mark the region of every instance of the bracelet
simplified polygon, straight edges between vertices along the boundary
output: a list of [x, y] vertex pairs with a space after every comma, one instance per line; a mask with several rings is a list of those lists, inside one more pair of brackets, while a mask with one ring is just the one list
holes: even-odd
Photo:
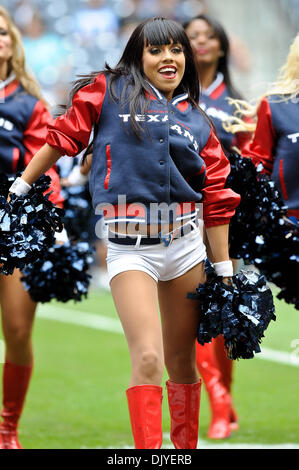
[[59, 242], [65, 243], [68, 242], [68, 236], [65, 228], [62, 228], [64, 229], [60, 232], [55, 232], [54, 237], [55, 235], [55, 239], [58, 243]]
[[229, 277], [233, 276], [233, 266], [232, 261], [228, 260], [229, 261], [224, 261], [216, 263], [214, 263], [214, 265], [215, 271], [218, 276]]
[[84, 185], [88, 180], [88, 175], [83, 175], [80, 171], [80, 166], [78, 165], [74, 167], [68, 176], [67, 179], [69, 182], [71, 186], [80, 185]]
[[12, 193], [16, 194], [17, 196], [26, 195], [30, 190], [32, 186], [28, 184], [25, 180], [18, 176], [9, 189], [9, 192]]

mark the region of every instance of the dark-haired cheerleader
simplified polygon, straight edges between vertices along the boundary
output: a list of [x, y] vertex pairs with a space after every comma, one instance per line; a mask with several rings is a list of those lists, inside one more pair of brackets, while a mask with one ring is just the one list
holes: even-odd
[[[47, 123], [52, 119], [40, 95], [38, 86], [34, 79], [26, 72], [24, 64], [24, 54], [20, 35], [12, 20], [4, 8], [0, 7], [0, 76], [1, 80], [0, 87], [1, 98], [0, 103], [0, 171], [12, 176], [18, 171], [22, 171], [45, 140]], [[35, 312], [37, 304], [32, 301], [20, 281], [21, 273], [18, 269], [13, 274], [8, 276], [0, 275], [0, 297], [2, 324], [6, 350], [6, 357], [3, 372], [3, 408], [1, 413], [0, 436], [0, 449], [18, 449], [22, 447], [18, 440], [17, 429], [29, 384], [33, 366], [32, 331]], [[58, 176], [52, 167], [48, 173], [52, 179], [51, 189], [53, 192], [50, 196], [51, 201], [57, 205], [62, 205]]]
[[[136, 448], [160, 448], [162, 444], [162, 422], [161, 418], [162, 390], [161, 383], [165, 361], [169, 376], [167, 387], [171, 419], [171, 438], [175, 447], [182, 449], [197, 448], [198, 422], [201, 383], [196, 366], [195, 341], [198, 323], [197, 303], [187, 298], [187, 293], [194, 290], [205, 278], [203, 262], [206, 252], [197, 223], [197, 204], [203, 199], [203, 217], [217, 272], [224, 276], [225, 283], [232, 274], [232, 266], [228, 252], [228, 224], [241, 198], [224, 184], [231, 167], [205, 114], [199, 107], [199, 85], [192, 49], [182, 26], [173, 21], [162, 18], [154, 18], [141, 23], [133, 32], [119, 62], [114, 69], [107, 67], [104, 71], [96, 72], [77, 82], [72, 95], [72, 103], [66, 114], [58, 118], [49, 129], [46, 145], [38, 152], [12, 187], [24, 188], [25, 192], [31, 184], [64, 154], [74, 156], [88, 146], [91, 129], [95, 129], [90, 184], [94, 208], [102, 209], [109, 228], [109, 239], [107, 261], [112, 295], [127, 338], [132, 364], [132, 373], [127, 396], [134, 440]], [[158, 307], [161, 311], [162, 327], [159, 318]]]

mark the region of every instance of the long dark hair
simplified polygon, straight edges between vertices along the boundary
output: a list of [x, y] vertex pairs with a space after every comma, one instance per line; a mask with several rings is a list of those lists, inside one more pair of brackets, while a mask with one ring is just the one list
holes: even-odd
[[[138, 113], [144, 114], [148, 108], [150, 99], [145, 97], [145, 90], [151, 95], [151, 89], [144, 75], [142, 67], [142, 58], [144, 46], [153, 45], [164, 45], [172, 43], [181, 43], [185, 57], [185, 71], [181, 82], [174, 94], [188, 93], [188, 99], [193, 106], [199, 109], [198, 105], [199, 97], [199, 81], [193, 53], [190, 43], [182, 25], [172, 20], [160, 17], [156, 17], [147, 20], [138, 25], [132, 34], [117, 65], [113, 68], [106, 63], [104, 70], [90, 73], [92, 74], [82, 76], [79, 80], [75, 81], [66, 109], [71, 106], [72, 99], [77, 91], [89, 84], [101, 73], [105, 73], [109, 77], [108, 86], [110, 97], [115, 101], [119, 100], [121, 107], [128, 103], [131, 117], [130, 121], [133, 132], [140, 138], [144, 130], [139, 123], [132, 117]], [[116, 95], [114, 84], [118, 77], [126, 77], [125, 86], [120, 97]]]
[[232, 84], [231, 78], [229, 70], [229, 53], [230, 49], [228, 37], [224, 29], [220, 23], [216, 20], [208, 15], [201, 14], [191, 19], [183, 25], [185, 31], [191, 23], [196, 20], [202, 20], [209, 24], [213, 29], [220, 43], [221, 49], [223, 51], [223, 55], [219, 59], [217, 67], [217, 71], [222, 73], [224, 77], [224, 81], [231, 97], [237, 99], [243, 99], [239, 93]]

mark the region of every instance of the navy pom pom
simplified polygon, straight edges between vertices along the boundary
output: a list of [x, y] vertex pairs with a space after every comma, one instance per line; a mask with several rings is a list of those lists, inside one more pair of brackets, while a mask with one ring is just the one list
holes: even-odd
[[72, 245], [68, 242], [62, 245], [55, 245], [49, 249], [46, 255], [41, 259], [32, 264], [25, 267], [22, 272], [23, 276], [21, 279], [25, 288], [29, 293], [31, 297], [34, 301], [43, 303], [51, 301], [54, 298], [62, 302], [66, 302], [70, 300], [81, 301], [83, 297], [86, 297], [91, 277], [87, 271], [93, 260], [91, 251], [88, 243], [84, 242]]
[[264, 253], [272, 247], [265, 242], [271, 239], [270, 233], [282, 222], [283, 218], [286, 214], [286, 208], [274, 183], [268, 176], [262, 173], [263, 168], [261, 164], [256, 168], [250, 158], [243, 157], [237, 154], [230, 154], [229, 158], [231, 166], [231, 172], [227, 179], [226, 185], [242, 196], [235, 213], [230, 222], [230, 235], [229, 239], [230, 247], [230, 258], [241, 258], [251, 263], [254, 262], [255, 257]]
[[61, 216], [63, 215], [63, 209], [56, 208], [49, 200], [49, 193], [45, 196], [42, 194], [49, 188], [51, 180], [50, 177], [44, 175], [33, 184], [31, 189], [26, 196], [17, 196], [12, 193], [10, 203], [7, 202], [8, 192], [14, 178], [10, 179], [4, 174], [0, 174], [0, 273], [5, 275], [12, 274], [15, 268], [23, 269], [26, 264], [31, 263], [41, 257], [53, 244], [55, 240], [54, 235], [56, 231], [60, 232], [62, 228]]
[[84, 186], [62, 187], [62, 195], [64, 198], [64, 205], [65, 213], [63, 219], [63, 224], [67, 231], [69, 239], [73, 241], [89, 241], [88, 222], [92, 215], [92, 208], [91, 199], [88, 188], [88, 184]]
[[292, 304], [299, 310], [299, 291], [298, 287], [299, 271], [299, 223], [284, 218], [283, 222], [276, 231], [272, 233], [271, 248], [267, 253], [254, 259], [254, 263], [262, 273], [266, 276], [267, 280], [275, 284], [280, 290], [276, 298], [285, 300], [287, 303]]
[[274, 182], [266, 175], [262, 173], [263, 168], [261, 164], [256, 168], [250, 159], [233, 153], [229, 158], [231, 165], [231, 172], [227, 180], [227, 186], [241, 195], [241, 201], [230, 223], [230, 234], [229, 238], [231, 258], [243, 258], [246, 264], [254, 264], [267, 279], [281, 289], [277, 296], [299, 309], [299, 291], [298, 287], [299, 269], [299, 223], [286, 218], [286, 208]]
[[199, 284], [195, 293], [189, 293], [188, 297], [199, 301], [199, 324], [197, 336], [197, 340], [201, 346], [221, 334], [224, 338], [226, 352], [229, 359], [253, 358], [255, 353], [259, 353], [261, 340], [271, 320], [275, 320], [273, 298], [271, 291], [267, 286], [265, 277], [254, 272], [242, 271], [238, 274], [233, 276], [231, 285], [223, 284], [221, 276], [217, 276], [209, 260], [205, 260], [205, 265], [207, 280], [205, 284]]

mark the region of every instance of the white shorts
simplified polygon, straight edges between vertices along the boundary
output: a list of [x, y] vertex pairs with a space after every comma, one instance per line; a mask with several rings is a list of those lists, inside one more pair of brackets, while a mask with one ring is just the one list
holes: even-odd
[[202, 239], [200, 230], [197, 226], [193, 231], [175, 240], [167, 247], [162, 243], [155, 245], [142, 245], [138, 247], [119, 244], [108, 241], [107, 262], [107, 266], [109, 283], [113, 277], [122, 272], [133, 270], [143, 271], [150, 275], [156, 282], [161, 281], [167, 281], [178, 277], [184, 274], [206, 258], [206, 249]]

